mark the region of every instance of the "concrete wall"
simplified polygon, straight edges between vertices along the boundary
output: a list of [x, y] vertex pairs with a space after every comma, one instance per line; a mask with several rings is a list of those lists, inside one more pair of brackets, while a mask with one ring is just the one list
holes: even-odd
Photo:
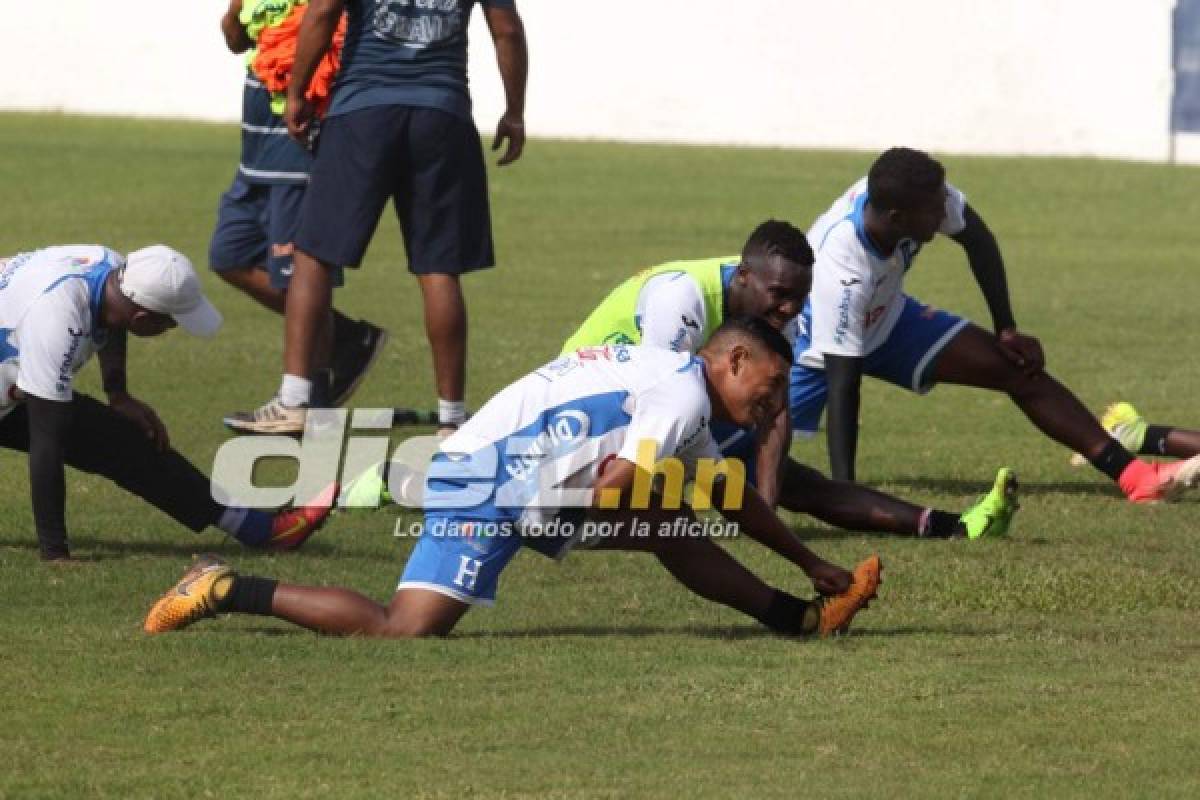
[[[845, 0], [818, 3], [805, 0], [677, 0], [599, 5], [572, 0], [519, 0], [533, 55], [526, 127], [532, 135], [876, 150], [900, 142], [941, 152], [1079, 155], [1161, 160], [1169, 154], [1171, 0]], [[225, 51], [217, 26], [224, 0], [171, 0], [157, 4], [63, 0], [41, 3], [1, 0], [0, 107], [229, 120], [239, 115], [240, 59]], [[473, 26], [472, 80], [480, 128], [490, 129], [504, 104], [487, 32], [477, 12]], [[1181, 154], [1200, 155], [1190, 140], [1178, 148]]]

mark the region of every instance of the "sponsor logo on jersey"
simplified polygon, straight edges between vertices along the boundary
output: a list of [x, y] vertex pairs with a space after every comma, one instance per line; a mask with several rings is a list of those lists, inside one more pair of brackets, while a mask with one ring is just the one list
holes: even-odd
[[73, 374], [71, 368], [78, 352], [81, 340], [86, 333], [82, 330], [67, 328], [71, 341], [59, 367], [56, 389], [60, 392], [64, 392], [69, 389]]

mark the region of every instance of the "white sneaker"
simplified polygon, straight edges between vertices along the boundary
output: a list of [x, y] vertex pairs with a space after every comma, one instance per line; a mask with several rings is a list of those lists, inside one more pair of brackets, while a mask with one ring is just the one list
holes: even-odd
[[233, 431], [241, 433], [264, 434], [303, 435], [308, 408], [304, 406], [285, 406], [277, 395], [272, 400], [252, 412], [236, 412], [224, 418], [224, 424]]

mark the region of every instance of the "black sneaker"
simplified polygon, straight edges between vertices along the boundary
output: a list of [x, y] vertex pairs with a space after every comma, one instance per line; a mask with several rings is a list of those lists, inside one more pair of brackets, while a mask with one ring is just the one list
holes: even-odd
[[335, 327], [335, 337], [331, 368], [332, 374], [326, 399], [329, 407], [339, 407], [345, 404], [357, 389], [383, 349], [388, 337], [387, 331], [364, 320], [349, 321]]

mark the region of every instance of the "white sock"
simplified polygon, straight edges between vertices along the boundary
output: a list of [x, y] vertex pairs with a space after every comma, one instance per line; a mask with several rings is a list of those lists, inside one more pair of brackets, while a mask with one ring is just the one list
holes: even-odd
[[460, 426], [466, 421], [466, 409], [465, 402], [461, 401], [449, 401], [439, 398], [438, 403], [438, 416], [440, 425], [449, 425]]
[[248, 513], [248, 509], [244, 508], [237, 508], [229, 507], [224, 510], [217, 524], [218, 528], [231, 536], [237, 534]]
[[307, 406], [310, 402], [312, 390], [312, 383], [309, 379], [289, 374], [284, 374], [279, 393], [280, 400], [286, 406], [292, 407]]

